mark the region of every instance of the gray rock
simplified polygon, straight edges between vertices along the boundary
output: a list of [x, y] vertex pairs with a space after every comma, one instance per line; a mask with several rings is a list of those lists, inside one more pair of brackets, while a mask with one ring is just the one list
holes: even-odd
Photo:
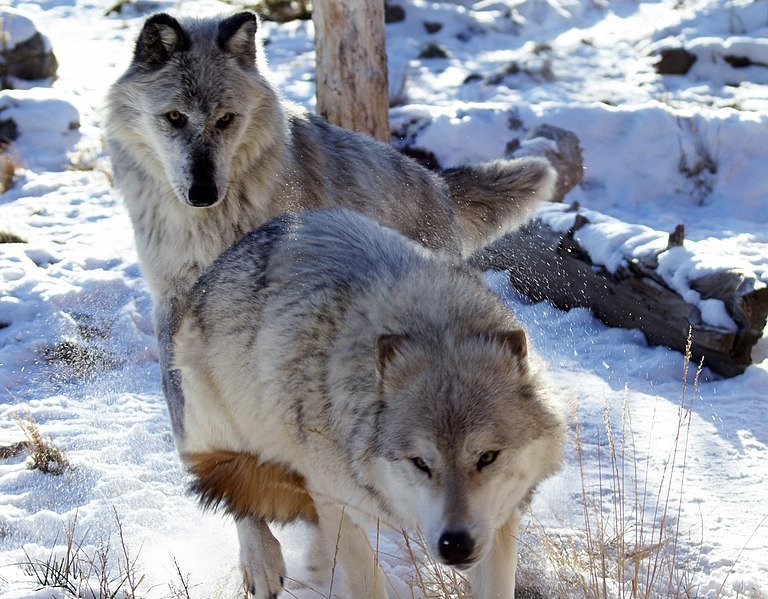
[[9, 118], [5, 119], [0, 119], [0, 151], [4, 151], [10, 143], [14, 141], [18, 136], [18, 128], [15, 121], [12, 119]]
[[12, 77], [27, 80], [34, 80], [55, 78], [58, 64], [47, 38], [37, 31], [32, 22], [26, 17], [8, 10], [2, 10], [0, 14], [0, 20], [3, 26], [9, 33], [9, 42], [0, 51], [0, 75], [4, 88], [12, 87], [8, 79]]
[[660, 50], [660, 58], [654, 65], [656, 72], [663, 75], [685, 75], [697, 60], [697, 56], [682, 48], [669, 48]]
[[384, 10], [385, 20], [386, 24], [401, 22], [405, 20], [406, 16], [405, 11], [403, 7], [399, 5], [395, 5], [385, 2]]
[[447, 50], [437, 43], [432, 42], [425, 45], [422, 49], [419, 55], [419, 58], [426, 59], [431, 59], [448, 58], [449, 56]]

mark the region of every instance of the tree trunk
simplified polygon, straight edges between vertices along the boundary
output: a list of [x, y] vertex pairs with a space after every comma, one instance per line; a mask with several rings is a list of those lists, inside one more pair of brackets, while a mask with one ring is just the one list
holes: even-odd
[[[704, 322], [697, 307], [684, 301], [680, 295], [670, 288], [656, 271], [656, 253], [641, 260], [632, 259], [612, 273], [594, 263], [574, 237], [575, 232], [589, 221], [578, 214], [573, 226], [565, 233], [559, 232], [538, 220], [507, 236], [473, 258], [473, 264], [485, 269], [508, 270], [512, 285], [535, 300], [548, 300], [561, 309], [587, 307], [601, 320], [611, 326], [640, 329], [652, 345], [663, 345], [684, 353], [690, 329], [692, 359], [697, 362], [704, 357], [704, 365], [727, 378], [742, 373], [751, 362], [751, 348], [762, 335], [768, 316], [768, 290], [754, 274], [727, 270], [692, 281], [689, 286], [701, 294], [702, 299], [718, 299], [723, 301], [728, 312], [738, 327], [735, 331], [710, 325]], [[670, 245], [682, 245], [682, 227], [670, 235]]]
[[317, 113], [333, 124], [358, 132], [370, 135], [389, 144], [390, 138], [388, 115], [388, 83], [384, 23], [384, 0], [313, 0], [313, 19], [315, 28]]

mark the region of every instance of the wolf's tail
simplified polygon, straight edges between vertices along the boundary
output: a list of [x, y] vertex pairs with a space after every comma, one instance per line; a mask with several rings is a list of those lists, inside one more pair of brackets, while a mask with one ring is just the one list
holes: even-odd
[[491, 242], [512, 231], [528, 220], [539, 203], [551, 199], [557, 179], [557, 173], [546, 158], [536, 157], [525, 157], [509, 160], [502, 159], [483, 164], [447, 169], [441, 173], [448, 185], [461, 243], [462, 256], [467, 257]]

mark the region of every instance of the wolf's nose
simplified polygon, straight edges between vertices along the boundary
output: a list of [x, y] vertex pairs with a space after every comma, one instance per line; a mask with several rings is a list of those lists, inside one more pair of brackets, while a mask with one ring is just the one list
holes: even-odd
[[474, 548], [474, 541], [467, 531], [463, 530], [445, 532], [440, 538], [438, 544], [440, 554], [444, 561], [448, 565], [459, 565], [466, 564]]
[[218, 199], [218, 191], [216, 183], [211, 180], [203, 180], [201, 181], [194, 181], [189, 190], [188, 196], [190, 205], [197, 207], [205, 207], [210, 206], [216, 203]]

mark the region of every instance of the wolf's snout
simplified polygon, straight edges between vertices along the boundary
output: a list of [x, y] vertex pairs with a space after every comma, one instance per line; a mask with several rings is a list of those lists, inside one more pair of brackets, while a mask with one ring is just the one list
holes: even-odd
[[475, 546], [475, 542], [466, 530], [459, 530], [444, 532], [438, 542], [439, 553], [443, 560], [447, 565], [456, 566], [468, 565], [469, 559], [473, 552]]
[[194, 181], [189, 190], [188, 196], [189, 204], [195, 207], [206, 207], [211, 206], [218, 201], [218, 188], [214, 180], [203, 180], [201, 181]]
[[217, 203], [219, 199], [218, 192], [218, 187], [216, 183], [214, 163], [213, 162], [209, 150], [203, 149], [194, 152], [192, 158], [191, 172], [192, 176], [192, 183], [188, 192], [188, 201], [191, 206], [198, 207], [208, 207]]

